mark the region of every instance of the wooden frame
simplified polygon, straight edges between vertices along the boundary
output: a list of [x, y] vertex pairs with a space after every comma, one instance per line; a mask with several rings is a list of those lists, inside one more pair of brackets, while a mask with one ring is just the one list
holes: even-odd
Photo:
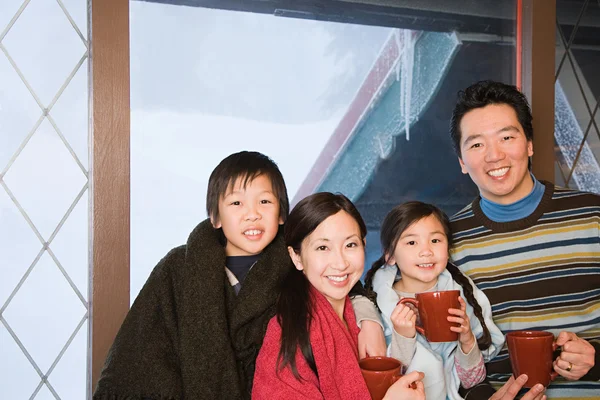
[[536, 178], [554, 182], [555, 175], [554, 128], [554, 117], [555, 109], [554, 94], [556, 14], [556, 0], [518, 0], [517, 21], [517, 37], [521, 37], [521, 43], [517, 42], [517, 50], [522, 51], [516, 58], [521, 61], [517, 68], [521, 79], [518, 83], [530, 101], [533, 117], [534, 138], [533, 142], [534, 154], [532, 158], [532, 169]]
[[[130, 298], [130, 170], [129, 159], [130, 145], [129, 0], [91, 0], [89, 21], [90, 55], [89, 71], [90, 93], [90, 234], [91, 240], [90, 253], [91, 277], [89, 293], [90, 305], [88, 375], [88, 393], [90, 398], [98, 379], [108, 351], [129, 308]], [[533, 171], [539, 179], [554, 180], [554, 68], [556, 0], [518, 0], [520, 8], [520, 40], [517, 46], [521, 51], [519, 57], [520, 85], [531, 102], [535, 128]]]
[[89, 71], [90, 93], [90, 149], [90, 184], [91, 188], [90, 205], [91, 269], [89, 321], [88, 387], [89, 399], [95, 387], [108, 351], [129, 308], [130, 299], [130, 141], [129, 15], [129, 0], [91, 0], [89, 20], [90, 56]]

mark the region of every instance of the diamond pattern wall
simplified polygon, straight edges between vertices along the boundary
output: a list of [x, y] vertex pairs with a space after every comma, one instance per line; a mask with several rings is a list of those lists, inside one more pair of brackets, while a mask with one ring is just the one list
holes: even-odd
[[8, 398], [53, 399], [80, 399], [86, 397], [86, 372], [88, 304], [87, 298], [88, 262], [87, 188], [88, 184], [88, 81], [87, 0], [0, 0], [0, 276], [0, 384], [2, 395]]
[[600, 0], [583, 0], [569, 3], [570, 9], [561, 13], [557, 12], [557, 38], [555, 78], [556, 85], [555, 128], [556, 158], [557, 165], [555, 178], [558, 185], [600, 193], [600, 113], [598, 109], [600, 98], [600, 81], [597, 77], [597, 69], [600, 64], [600, 28], [596, 25], [600, 17]]

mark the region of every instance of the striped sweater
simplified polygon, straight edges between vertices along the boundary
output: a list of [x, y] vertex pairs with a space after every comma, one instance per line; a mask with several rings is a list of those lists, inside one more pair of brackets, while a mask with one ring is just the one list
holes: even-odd
[[[591, 342], [596, 349], [596, 364], [588, 374], [578, 381], [570, 382], [559, 378], [548, 387], [548, 398], [593, 398], [600, 399], [600, 295], [600, 196], [588, 193], [554, 187], [551, 183], [542, 182], [546, 188], [540, 204], [531, 215], [523, 219], [499, 224], [487, 218], [479, 206], [479, 198], [451, 218], [454, 244], [451, 254], [454, 263], [475, 282], [490, 300], [494, 322], [504, 332], [526, 329], [547, 330], [557, 335], [562, 331], [570, 331]], [[488, 377], [493, 384], [497, 385], [509, 378], [511, 370], [506, 349], [487, 365]]]

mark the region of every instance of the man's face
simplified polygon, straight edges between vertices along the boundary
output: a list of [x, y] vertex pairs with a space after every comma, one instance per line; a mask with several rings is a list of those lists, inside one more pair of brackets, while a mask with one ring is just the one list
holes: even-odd
[[511, 204], [527, 196], [533, 188], [533, 182], [528, 170], [528, 160], [533, 154], [532, 142], [527, 140], [522, 127], [513, 108], [505, 104], [492, 104], [481, 108], [473, 109], [464, 115], [460, 123], [461, 138], [460, 142], [461, 156], [459, 160], [462, 172], [469, 175], [479, 189], [481, 196], [491, 201], [501, 204]]
[[261, 253], [264, 249], [275, 237], [278, 231], [278, 225], [283, 223], [279, 215], [279, 202], [273, 191], [270, 179], [262, 174], [250, 181], [244, 189], [242, 179], [238, 179], [226, 194], [220, 198], [218, 205], [219, 217], [212, 221], [214, 228], [222, 228], [227, 241], [225, 251], [227, 256], [234, 256], [255, 255]]

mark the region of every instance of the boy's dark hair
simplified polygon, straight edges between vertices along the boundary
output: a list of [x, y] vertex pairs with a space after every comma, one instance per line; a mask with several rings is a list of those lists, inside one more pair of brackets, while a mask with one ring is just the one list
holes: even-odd
[[511, 107], [515, 110], [517, 118], [523, 129], [527, 141], [533, 141], [533, 135], [532, 116], [529, 104], [525, 95], [513, 85], [487, 80], [478, 82], [470, 86], [463, 91], [459, 91], [457, 95], [457, 102], [454, 108], [450, 125], [450, 133], [454, 149], [459, 158], [462, 157], [460, 145], [461, 138], [460, 123], [465, 114], [474, 109], [481, 108], [493, 104], [498, 105], [505, 104]]
[[[372, 285], [374, 276], [378, 269], [387, 264], [389, 259], [393, 256], [403, 232], [415, 223], [422, 219], [433, 215], [441, 224], [447, 239], [448, 247], [449, 252], [452, 245], [452, 237], [449, 218], [444, 212], [437, 207], [433, 205], [417, 201], [412, 201], [404, 203], [393, 208], [386, 216], [381, 227], [380, 239], [383, 252], [382, 256], [373, 263], [365, 278], [365, 286], [367, 290], [372, 290]], [[463, 289], [464, 295], [467, 301], [473, 308], [474, 315], [479, 319], [483, 329], [483, 334], [478, 340], [478, 347], [482, 350], [489, 348], [491, 344], [491, 335], [485, 323], [482, 309], [475, 297], [473, 291], [473, 287], [469, 281], [456, 266], [448, 261], [446, 268], [451, 275], [454, 281], [458, 283]]]
[[258, 176], [263, 175], [269, 179], [272, 185], [273, 192], [279, 202], [280, 214], [281, 220], [286, 221], [289, 210], [289, 203], [286, 186], [281, 173], [275, 162], [265, 155], [258, 152], [242, 151], [231, 155], [222, 160], [212, 172], [209, 179], [206, 202], [206, 208], [208, 216], [215, 222], [219, 219], [218, 203], [221, 197], [226, 195], [227, 191], [231, 189], [239, 179], [242, 179], [244, 188]]
[[[313, 371], [317, 370], [310, 343], [309, 332], [310, 316], [312, 312], [312, 307], [309, 289], [310, 283], [302, 272], [294, 268], [284, 280], [277, 304], [277, 317], [282, 330], [281, 341], [278, 363], [280, 370], [289, 365], [293, 374], [297, 379], [301, 379], [296, 366], [296, 353], [298, 348]], [[347, 212], [358, 224], [362, 241], [366, 237], [367, 229], [363, 219], [353, 203], [345, 195], [326, 192], [311, 194], [299, 202], [291, 212], [284, 229], [284, 236], [286, 245], [293, 248], [296, 253], [300, 254], [302, 242], [325, 220], [341, 211]]]

